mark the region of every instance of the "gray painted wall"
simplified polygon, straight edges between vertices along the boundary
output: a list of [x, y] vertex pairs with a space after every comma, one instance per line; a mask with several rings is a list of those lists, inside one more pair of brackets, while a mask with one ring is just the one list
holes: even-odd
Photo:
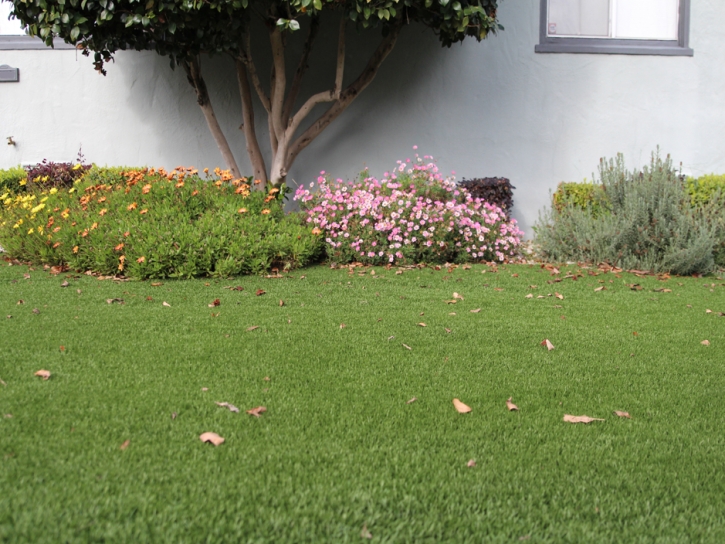
[[[679, 162], [687, 173], [725, 172], [725, 68], [725, 1], [699, 0], [692, 4], [690, 42], [695, 57], [664, 57], [608, 55], [534, 54], [538, 36], [539, 0], [503, 0], [499, 14], [506, 31], [480, 44], [472, 41], [448, 50], [440, 48], [434, 35], [419, 27], [408, 27], [370, 88], [297, 159], [289, 178], [307, 183], [322, 169], [338, 177], [352, 177], [365, 166], [380, 174], [411, 154], [413, 145], [437, 158], [443, 172], [455, 171], [458, 177], [506, 176], [515, 184], [515, 215], [527, 233], [558, 181], [591, 178], [600, 157], [623, 152], [631, 166], [643, 165], [657, 144]], [[86, 158], [98, 164], [211, 167], [224, 165], [182, 71], [169, 69], [168, 61], [151, 53], [120, 52], [105, 78], [94, 73], [90, 60], [72, 51], [0, 51], [0, 63], [20, 68], [20, 83], [0, 83], [0, 168], [42, 160], [73, 160], [81, 144]], [[240, 124], [240, 109], [235, 76], [227, 59], [211, 58], [204, 67], [215, 107], [243, 169], [248, 167]], [[307, 91], [321, 90], [332, 84], [333, 56], [334, 31], [322, 37], [316, 57], [325, 67], [309, 73]], [[361, 68], [374, 44], [362, 36], [351, 39], [348, 56], [349, 78]], [[4, 145], [6, 136], [12, 136], [17, 146]]]

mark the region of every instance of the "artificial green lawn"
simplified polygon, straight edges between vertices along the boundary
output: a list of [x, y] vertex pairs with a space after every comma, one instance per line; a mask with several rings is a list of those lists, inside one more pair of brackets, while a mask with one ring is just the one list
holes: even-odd
[[[7, 385], [0, 384], [0, 542], [360, 542], [364, 524], [377, 542], [577, 542], [725, 542], [725, 317], [725, 289], [721, 278], [673, 278], [667, 281], [611, 273], [548, 284], [554, 278], [536, 265], [501, 266], [497, 273], [478, 265], [469, 270], [409, 270], [401, 275], [377, 267], [375, 276], [319, 267], [294, 272], [283, 280], [248, 277], [236, 279], [121, 283], [47, 272], [3, 264], [0, 268], [0, 377]], [[586, 426], [563, 423], [564, 413], [606, 418]], [[217, 448], [198, 439], [205, 430], [219, 433], [227, 441]], [[451, 402], [455, 396], [473, 408], [470, 414], [457, 414]], [[269, 410], [258, 419], [243, 412], [260, 404]], [[242, 409], [236, 414], [214, 404], [224, 400]], [[510, 395], [521, 411], [508, 413], [504, 403]], [[48, 382], [32, 375], [41, 368], [53, 372]], [[633, 419], [617, 419], [612, 410], [627, 410]], [[551, 353], [539, 344], [546, 337], [557, 347]], [[455, 291], [465, 300], [446, 305]], [[559, 292], [565, 299], [534, 297]], [[115, 297], [125, 299], [124, 305], [105, 303]], [[640, 283], [644, 290], [632, 291], [627, 283]]]

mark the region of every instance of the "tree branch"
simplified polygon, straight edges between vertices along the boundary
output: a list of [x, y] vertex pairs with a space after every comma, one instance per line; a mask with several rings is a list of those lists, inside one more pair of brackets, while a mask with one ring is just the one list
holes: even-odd
[[283, 124], [287, 124], [289, 119], [300, 89], [303, 77], [308, 67], [308, 63], [309, 57], [313, 44], [318, 32], [320, 24], [319, 16], [314, 16], [311, 21], [307, 37], [305, 42], [303, 48], [299, 63], [288, 94], [285, 103], [283, 111]]
[[247, 152], [250, 158], [254, 171], [254, 175], [255, 179], [259, 179], [266, 187], [267, 175], [265, 161], [259, 146], [255, 128], [252, 96], [246, 66], [241, 60], [235, 60], [237, 72], [237, 76], [242, 104], [243, 123], [241, 128], [244, 132], [245, 136]]
[[206, 85], [201, 73], [200, 57], [196, 56], [190, 60], [181, 62], [186, 73], [188, 81], [197, 93], [197, 101], [204, 115], [210, 130], [215, 140], [224, 160], [232, 175], [238, 178], [241, 174], [227, 140], [219, 124], [210, 101]]
[[284, 137], [285, 127], [282, 118], [282, 113], [285, 101], [286, 81], [284, 50], [284, 46], [281, 33], [276, 25], [269, 30], [273, 61], [273, 71], [274, 83], [270, 90], [270, 95], [272, 124], [278, 142]]
[[340, 95], [339, 99], [294, 141], [288, 148], [285, 160], [287, 170], [291, 166], [298, 154], [310, 144], [330, 123], [336, 119], [373, 80], [383, 62], [392, 50], [403, 26], [402, 20], [398, 18], [369, 60], [366, 66], [355, 81], [350, 84]]
[[262, 87], [251, 53], [251, 34], [248, 27], [245, 32], [245, 45], [240, 48], [238, 61], [239, 60], [244, 63], [250, 77], [253, 85], [261, 101], [263, 106], [267, 112], [271, 112], [270, 100], [266, 93]]
[[345, 33], [346, 19], [343, 14], [341, 18], [339, 33], [337, 59], [335, 84], [333, 92], [335, 99], [339, 99], [342, 88], [344, 71], [345, 55]]

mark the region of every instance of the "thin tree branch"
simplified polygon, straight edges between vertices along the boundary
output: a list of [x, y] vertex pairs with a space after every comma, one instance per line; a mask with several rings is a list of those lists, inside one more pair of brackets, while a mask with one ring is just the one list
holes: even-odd
[[270, 100], [263, 88], [256, 69], [251, 52], [251, 33], [248, 27], [245, 31], [245, 43], [243, 47], [240, 47], [240, 51], [239, 60], [244, 63], [245, 66], [252, 81], [252, 83], [263, 106], [267, 112], [271, 112]]
[[308, 67], [309, 56], [320, 26], [319, 16], [315, 16], [311, 20], [310, 26], [308, 32], [303, 48], [299, 63], [288, 94], [285, 103], [283, 111], [283, 124], [287, 124], [291, 115], [293, 107], [298, 95], [303, 77]]
[[384, 37], [378, 47], [369, 60], [366, 66], [355, 81], [350, 84], [340, 95], [339, 99], [309, 127], [288, 148], [285, 161], [287, 170], [291, 166], [298, 154], [310, 144], [330, 123], [336, 119], [373, 80], [383, 62], [392, 50], [403, 26], [403, 21], [399, 17], [390, 28], [388, 35]]
[[284, 46], [281, 33], [276, 25], [269, 30], [272, 53], [274, 82], [270, 90], [271, 115], [273, 128], [278, 141], [284, 137], [285, 126], [282, 120], [282, 113], [285, 100], [286, 82]]
[[335, 99], [339, 99], [342, 88], [344, 71], [345, 55], [345, 35], [346, 19], [344, 15], [341, 18], [339, 33], [337, 58], [336, 73], [335, 86], [333, 92]]
[[267, 177], [265, 161], [259, 146], [255, 128], [252, 96], [246, 67], [244, 63], [237, 59], [235, 61], [237, 72], [237, 76], [242, 104], [243, 123], [241, 128], [244, 132], [245, 136], [247, 152], [250, 158], [254, 171], [254, 178], [262, 181], [263, 185], [266, 187]]
[[216, 142], [224, 160], [227, 166], [235, 177], [241, 177], [240, 171], [237, 165], [232, 151], [215, 115], [208, 93], [206, 85], [201, 73], [200, 57], [196, 56], [189, 60], [182, 61], [182, 65], [187, 75], [187, 80], [197, 93], [197, 101], [204, 115], [210, 130]]

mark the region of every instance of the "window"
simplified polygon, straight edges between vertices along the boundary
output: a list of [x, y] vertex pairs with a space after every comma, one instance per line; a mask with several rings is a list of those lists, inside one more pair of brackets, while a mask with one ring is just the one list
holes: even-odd
[[[25, 30], [20, 22], [16, 19], [9, 19], [12, 8], [12, 4], [6, 0], [0, 0], [0, 50], [39, 49], [49, 49], [39, 38], [27, 36]], [[55, 49], [71, 49], [74, 47], [66, 44], [60, 40], [56, 40]]]
[[538, 53], [596, 53], [662, 55], [679, 55], [692, 56], [693, 52], [688, 45], [690, 0], [541, 0], [540, 42], [535, 49]]

